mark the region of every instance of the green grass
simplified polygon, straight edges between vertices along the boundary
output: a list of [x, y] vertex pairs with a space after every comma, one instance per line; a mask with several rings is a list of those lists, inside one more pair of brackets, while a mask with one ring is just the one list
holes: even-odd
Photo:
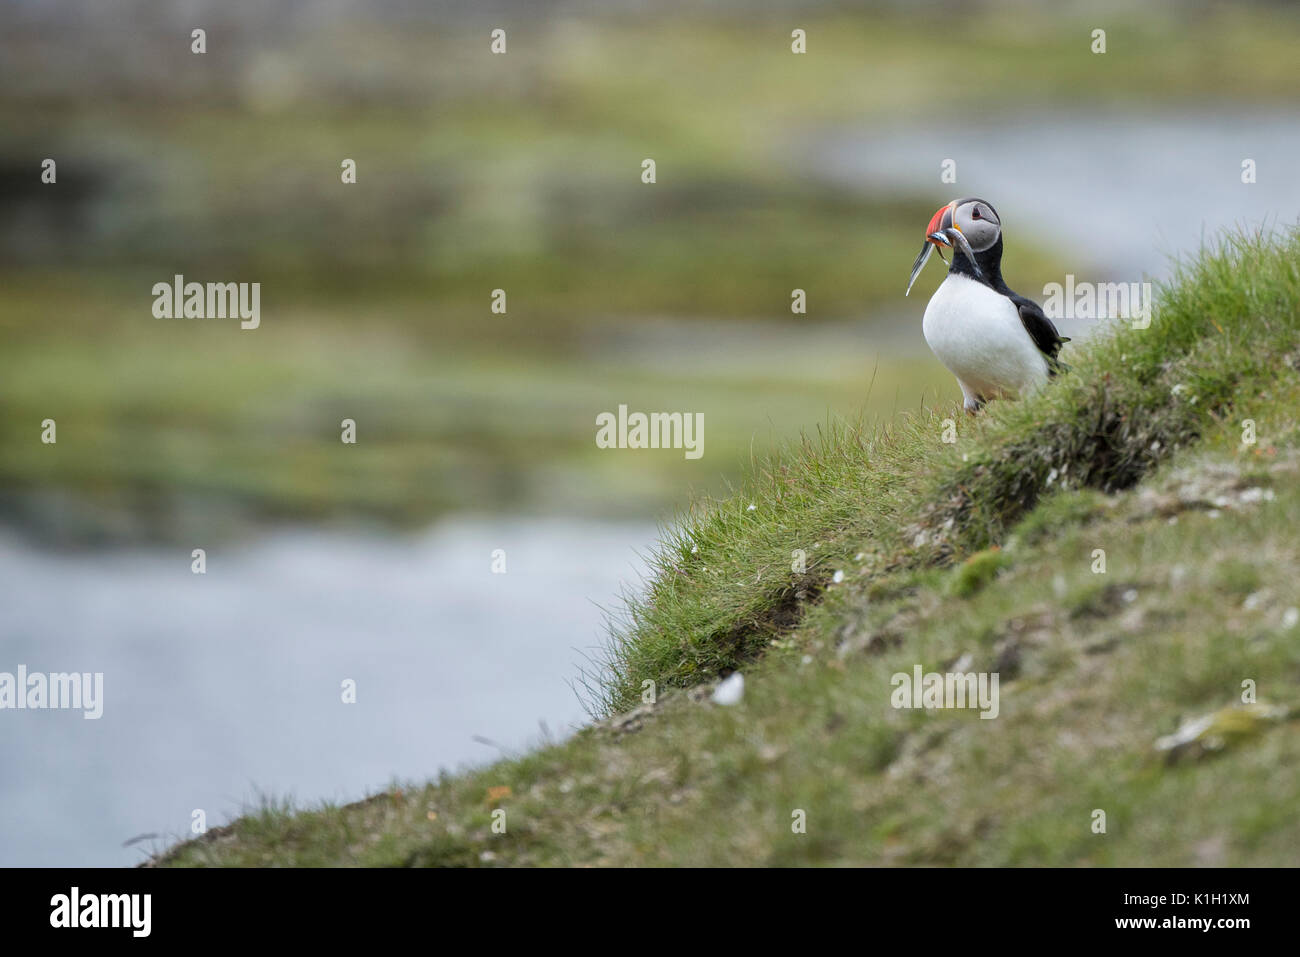
[[[1185, 267], [1160, 293], [1152, 325], [1072, 347], [1073, 372], [1028, 401], [995, 403], [978, 419], [962, 418], [955, 405], [875, 427], [834, 424], [757, 468], [729, 500], [699, 502], [666, 539], [649, 593], [632, 603], [610, 649], [612, 669], [596, 703], [619, 713], [564, 742], [432, 783], [404, 785], [355, 805], [302, 810], [272, 803], [157, 860], [172, 865], [614, 865], [643, 864], [1288, 865], [1300, 854], [1300, 819], [1286, 812], [1300, 792], [1300, 736], [1296, 736], [1300, 547], [1300, 231], [1280, 237], [1232, 236]], [[1002, 679], [999, 717], [982, 721], [976, 712], [893, 709], [891, 675], [923, 670], [996, 671]], [[709, 703], [709, 681], [734, 667], [747, 673], [745, 700], [730, 709]], [[1156, 747], [1190, 720], [1216, 715], [1195, 748]], [[1240, 711], [1244, 682], [1251, 682], [1264, 709]], [[1255, 420], [1259, 442], [1242, 444], [1242, 419]], [[946, 418], [957, 419], [957, 443], [942, 442]], [[491, 829], [495, 809], [506, 811], [506, 833]], [[794, 550], [806, 552], [806, 572], [791, 570]], [[657, 700], [642, 703], [645, 680], [656, 682]], [[792, 832], [792, 816], [806, 814], [806, 833]]]
[[[603, 704], [617, 711], [638, 701], [643, 680], [684, 687], [737, 668], [787, 628], [800, 607], [819, 596], [835, 569], [876, 578], [899, 567], [920, 568], [993, 546], [1052, 487], [1122, 491], [1213, 425], [1226, 425], [1245, 388], [1261, 390], [1248, 398], [1261, 407], [1282, 356], [1294, 350], [1296, 262], [1258, 238], [1236, 237], [1177, 276], [1160, 290], [1161, 318], [1146, 329], [1123, 329], [1070, 357], [1074, 370], [1032, 401], [1001, 405], [974, 421], [952, 410], [908, 417], [877, 430], [838, 426], [763, 464], [735, 497], [707, 505], [675, 529], [658, 559], [650, 595], [629, 607], [629, 621], [617, 632], [609, 666], [616, 679]], [[807, 556], [807, 572], [792, 572], [792, 557], [800, 550]], [[956, 430], [957, 442], [942, 442], [946, 419]], [[1240, 271], [1252, 276], [1252, 285], [1243, 288]]]

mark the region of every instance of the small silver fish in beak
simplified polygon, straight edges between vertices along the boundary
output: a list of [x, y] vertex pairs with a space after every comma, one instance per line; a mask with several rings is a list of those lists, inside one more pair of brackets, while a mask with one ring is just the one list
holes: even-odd
[[963, 232], [957, 227], [953, 226], [944, 230], [944, 234], [948, 241], [948, 244], [960, 250], [971, 264], [977, 277], [983, 280], [983, 273], [976, 260], [974, 252]]
[[910, 291], [920, 273], [923, 269], [930, 256], [934, 251], [936, 247], [928, 238], [923, 244], [922, 249], [915, 260], [913, 266], [907, 286], [905, 296], [910, 295]]

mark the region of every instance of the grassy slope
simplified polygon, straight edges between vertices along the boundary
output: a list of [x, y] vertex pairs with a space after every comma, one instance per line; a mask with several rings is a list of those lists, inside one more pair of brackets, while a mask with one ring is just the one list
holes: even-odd
[[[760, 469], [729, 501], [701, 503], [665, 544], [655, 585], [631, 610], [610, 652], [616, 678], [602, 693], [610, 710], [634, 704], [647, 677], [659, 683], [659, 699], [535, 753], [426, 785], [397, 788], [355, 805], [298, 812], [271, 805], [164, 855], [167, 864], [1099, 864], [1294, 864], [1300, 851], [1300, 821], [1290, 810], [1300, 786], [1300, 742], [1291, 723], [1232, 708], [1249, 678], [1266, 704], [1300, 707], [1300, 627], [1296, 623], [1300, 482], [1300, 232], [1274, 243], [1243, 237], [1210, 252], [1164, 290], [1153, 325], [1072, 349], [1073, 373], [1030, 401], [996, 404], [978, 420], [957, 419], [958, 441], [942, 443], [945, 409], [873, 431], [833, 428]], [[972, 711], [901, 711], [890, 708], [891, 674], [924, 670], [997, 670], [1003, 679], [1000, 717], [987, 722]], [[1153, 743], [1189, 718], [1218, 711], [1224, 746], [1157, 753]], [[745, 700], [731, 709], [709, 703], [707, 680], [738, 666], [748, 675]], [[492, 809], [506, 809], [507, 834], [491, 832]], [[795, 548], [810, 556], [803, 576], [789, 570]], [[1107, 834], [1092, 833], [1093, 810], [1107, 813]], [[1256, 422], [1258, 442], [1242, 443], [1243, 419]], [[796, 808], [807, 813], [807, 834], [790, 830]], [[1106, 551], [1106, 573], [1095, 573], [1095, 549]]]

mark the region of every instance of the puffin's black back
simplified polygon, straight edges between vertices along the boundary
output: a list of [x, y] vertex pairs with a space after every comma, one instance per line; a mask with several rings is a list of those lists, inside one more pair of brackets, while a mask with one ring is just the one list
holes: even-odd
[[976, 253], [974, 266], [960, 249], [954, 248], [949, 273], [960, 275], [986, 285], [1011, 300], [1017, 308], [1021, 321], [1036, 346], [1048, 359], [1049, 375], [1068, 370], [1058, 359], [1061, 346], [1070, 339], [1060, 336], [1058, 330], [1036, 302], [1011, 290], [1002, 278], [1001, 263], [1004, 248], [1002, 236], [998, 235], [997, 241], [986, 250]]

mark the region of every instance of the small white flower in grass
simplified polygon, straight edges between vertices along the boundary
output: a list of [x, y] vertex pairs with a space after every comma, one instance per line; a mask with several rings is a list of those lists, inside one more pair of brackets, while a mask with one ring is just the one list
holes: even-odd
[[1185, 384], [1180, 383], [1173, 386], [1171, 390], [1171, 396], [1180, 396], [1187, 391]]
[[837, 584], [843, 582], [845, 576], [843, 570], [837, 570], [832, 577], [832, 581]]
[[1289, 607], [1284, 612], [1282, 616], [1281, 622], [1283, 630], [1289, 630], [1295, 627], [1300, 621], [1300, 610], [1295, 607]]
[[756, 511], [757, 507], [756, 505], [751, 503], [747, 507], [746, 511], [751, 512]]
[[857, 561], [862, 561], [865, 557], [865, 553], [860, 552], [855, 555], [854, 560]]
[[1175, 733], [1158, 738], [1155, 743], [1156, 750], [1168, 751], [1194, 742], [1214, 725], [1214, 715], [1208, 715], [1187, 722], [1180, 726]]
[[1052, 468], [1050, 471], [1045, 484], [1048, 486], [1052, 485], [1057, 479], [1059, 475], [1057, 468]]
[[714, 703], [725, 706], [732, 706], [737, 704], [742, 700], [744, 692], [744, 682], [743, 675], [739, 672], [734, 672], [718, 684], [711, 695]]
[[1254, 592], [1247, 596], [1243, 602], [1243, 608], [1246, 610], [1254, 610], [1263, 605], [1268, 596], [1263, 592]]
[[1136, 601], [1138, 597], [1138, 592], [1134, 589], [1128, 589], [1122, 594], [1123, 601], [1130, 604]]
[[806, 665], [811, 664], [814, 658], [810, 655], [804, 654], [801, 659], [801, 664]]

